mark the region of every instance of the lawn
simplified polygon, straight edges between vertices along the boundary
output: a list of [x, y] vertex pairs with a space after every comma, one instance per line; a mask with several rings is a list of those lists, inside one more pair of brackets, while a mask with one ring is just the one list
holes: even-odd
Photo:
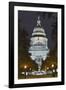
[[32, 79], [37, 78], [48, 78], [57, 77], [57, 73], [53, 73], [55, 74], [51, 74], [41, 75], [30, 75], [24, 76], [26, 75], [20, 75], [19, 79], [30, 79], [34, 78]]

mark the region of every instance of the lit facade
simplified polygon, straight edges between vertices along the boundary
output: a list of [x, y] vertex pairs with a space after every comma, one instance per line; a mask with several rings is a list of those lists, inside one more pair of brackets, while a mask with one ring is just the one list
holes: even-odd
[[45, 30], [42, 28], [41, 23], [40, 17], [38, 17], [37, 24], [33, 31], [32, 36], [30, 40], [30, 44], [29, 53], [31, 53], [31, 56], [29, 56], [33, 59], [32, 60], [36, 61], [34, 62], [38, 64], [38, 71], [40, 71], [41, 70], [42, 62], [43, 61], [47, 58], [49, 50], [48, 47], [48, 38], [46, 36]]

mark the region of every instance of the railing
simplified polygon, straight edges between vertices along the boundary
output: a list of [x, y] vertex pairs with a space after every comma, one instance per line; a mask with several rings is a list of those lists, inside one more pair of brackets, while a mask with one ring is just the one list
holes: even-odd
[[29, 51], [47, 51], [48, 49], [48, 48], [44, 46], [40, 47], [42, 46], [36, 46], [38, 47], [34, 46], [30, 48]]

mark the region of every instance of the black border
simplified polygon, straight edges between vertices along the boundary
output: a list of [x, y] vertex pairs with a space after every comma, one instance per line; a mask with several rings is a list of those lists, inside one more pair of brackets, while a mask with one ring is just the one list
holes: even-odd
[[[64, 5], [52, 4], [41, 4], [31, 3], [17, 2], [9, 2], [9, 88], [25, 87], [30, 87], [41, 86], [45, 86], [60, 85], [64, 85]], [[31, 83], [27, 84], [29, 83], [25, 84], [14, 84], [14, 6], [22, 6], [37, 7], [41, 7], [52, 8], [56, 8], [61, 9], [61, 23], [62, 21], [61, 26], [62, 24], [61, 29], [62, 29], [61, 36], [61, 41], [62, 39], [61, 44], [61, 49], [62, 47], [61, 52], [62, 52], [61, 57], [62, 58], [61, 65], [61, 74], [62, 72], [61, 77], [61, 81], [59, 82], [50, 82], [44, 83], [46, 82], [42, 83]]]

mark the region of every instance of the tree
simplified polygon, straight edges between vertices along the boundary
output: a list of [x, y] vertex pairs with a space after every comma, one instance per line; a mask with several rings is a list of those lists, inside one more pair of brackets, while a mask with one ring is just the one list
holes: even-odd
[[29, 36], [27, 32], [27, 29], [26, 31], [24, 27], [20, 27], [21, 23], [22, 25], [22, 20], [20, 24], [20, 20], [19, 19], [18, 30], [18, 78], [22, 77], [21, 76], [21, 72], [25, 71], [24, 70], [24, 66], [27, 65], [27, 70], [29, 70], [31, 68], [33, 70], [37, 69], [37, 65], [35, 63], [30, 57], [28, 50], [29, 50], [30, 43]]
[[[50, 13], [44, 12], [43, 14], [43, 18], [46, 23], [46, 24], [50, 30], [49, 31], [51, 30], [51, 37], [52, 41], [54, 44], [55, 45], [54, 48], [50, 49], [50, 51], [47, 58], [46, 59], [43, 63], [42, 67], [44, 70], [46, 66], [47, 67], [51, 68], [51, 65], [54, 64], [56, 69], [57, 67], [57, 14], [55, 13]], [[51, 24], [50, 22], [51, 20]], [[50, 29], [50, 27], [51, 27], [51, 28]]]

